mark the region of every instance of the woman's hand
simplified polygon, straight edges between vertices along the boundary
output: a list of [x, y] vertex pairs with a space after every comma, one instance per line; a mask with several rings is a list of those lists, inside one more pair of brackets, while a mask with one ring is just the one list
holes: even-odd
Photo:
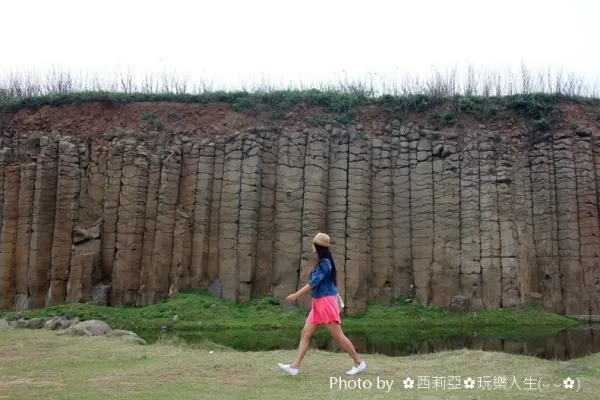
[[311, 288], [308, 284], [303, 287], [303, 288], [296, 292], [287, 296], [285, 300], [287, 302], [292, 303], [298, 299], [300, 297], [310, 292]]
[[288, 295], [285, 300], [286, 302], [291, 303], [295, 302], [298, 298], [297, 292], [292, 294]]

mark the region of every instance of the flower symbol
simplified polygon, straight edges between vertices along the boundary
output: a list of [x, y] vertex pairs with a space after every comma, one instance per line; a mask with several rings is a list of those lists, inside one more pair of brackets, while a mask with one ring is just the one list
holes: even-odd
[[409, 377], [407, 377], [404, 381], [403, 379], [404, 388], [407, 389], [412, 389], [414, 384], [414, 380]]
[[464, 380], [464, 382], [465, 388], [469, 389], [473, 389], [475, 381], [470, 377]]
[[567, 379], [563, 380], [563, 384], [565, 389], [572, 389], [574, 386], [574, 380], [569, 377]]

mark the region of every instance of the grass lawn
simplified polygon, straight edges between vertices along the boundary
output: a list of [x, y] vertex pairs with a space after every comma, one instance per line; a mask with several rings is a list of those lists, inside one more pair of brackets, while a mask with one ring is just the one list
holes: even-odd
[[[241, 399], [392, 399], [567, 399], [596, 400], [600, 391], [600, 353], [570, 362], [586, 366], [583, 372], [569, 371], [556, 362], [531, 357], [491, 352], [462, 350], [404, 357], [388, 357], [380, 355], [364, 355], [369, 369], [354, 378], [343, 373], [352, 365], [347, 354], [309, 350], [299, 376], [288, 376], [277, 368], [277, 362], [291, 362], [296, 351], [239, 352], [206, 342], [202, 347], [190, 348], [183, 342], [159, 342], [144, 346], [109, 337], [57, 336], [55, 332], [45, 330], [5, 329], [0, 332], [0, 398], [13, 399]], [[575, 380], [574, 389], [567, 390], [561, 385], [567, 376]], [[409, 376], [414, 380], [414, 389], [405, 389], [402, 381]], [[466, 389], [463, 382], [469, 376], [475, 381], [475, 389]], [[433, 389], [435, 383], [442, 380], [434, 377], [445, 377], [445, 389]], [[490, 389], [479, 388], [479, 377], [490, 382]], [[377, 389], [377, 380], [388, 382], [384, 389]], [[506, 377], [506, 387], [502, 389], [498, 377]], [[460, 377], [460, 389], [451, 389], [457, 381], [455, 377]], [[429, 389], [424, 388], [426, 380], [421, 377], [429, 377]], [[513, 386], [513, 376], [519, 387]]]

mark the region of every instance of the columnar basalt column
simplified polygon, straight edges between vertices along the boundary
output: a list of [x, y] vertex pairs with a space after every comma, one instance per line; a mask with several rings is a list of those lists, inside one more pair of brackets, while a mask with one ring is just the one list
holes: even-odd
[[[330, 140], [328, 131], [316, 128], [308, 133], [304, 173], [304, 192], [302, 216], [302, 253], [300, 263], [300, 275], [297, 287], [299, 289], [306, 285], [311, 271], [316, 264], [317, 256], [312, 254], [312, 239], [317, 232], [325, 232], [327, 227], [327, 198], [328, 192]], [[310, 295], [301, 299], [301, 303], [306, 309], [310, 309]]]
[[219, 254], [220, 217], [221, 197], [224, 170], [225, 148], [226, 140], [222, 137], [215, 139], [215, 145], [213, 174], [212, 195], [210, 215], [209, 246], [209, 250], [207, 268], [207, 275], [209, 283], [209, 291], [217, 297], [221, 297], [221, 287], [219, 273]]
[[211, 213], [212, 193], [214, 166], [215, 159], [214, 154], [214, 143], [201, 142], [199, 148], [197, 178], [195, 196], [192, 246], [191, 273], [191, 286], [197, 288], [207, 288], [209, 245], [209, 235], [211, 223]]
[[250, 300], [253, 290], [253, 286], [257, 284], [254, 280], [257, 267], [257, 254], [259, 226], [261, 176], [260, 172], [261, 166], [261, 138], [254, 134], [249, 134], [244, 138], [242, 155], [243, 154], [241, 170], [240, 187], [239, 221], [237, 242], [238, 280], [238, 298], [240, 302], [246, 302]]
[[135, 141], [125, 143], [123, 158], [123, 166], [121, 182], [121, 191], [119, 203], [117, 229], [116, 254], [114, 259], [110, 302], [112, 306], [134, 305], [137, 299], [140, 283], [141, 263], [143, 255], [143, 240], [146, 221], [146, 207], [148, 184], [148, 152], [143, 146], [136, 146]]
[[240, 138], [235, 138], [228, 142], [225, 148], [224, 167], [221, 195], [221, 202], [219, 216], [219, 278], [221, 282], [221, 298], [235, 302], [238, 302], [238, 293], [239, 271], [237, 248], [239, 224], [240, 201], [241, 191], [241, 173], [244, 141]]
[[591, 315], [600, 315], [599, 291], [600, 287], [600, 231], [598, 215], [595, 169], [591, 139], [587, 131], [578, 131], [573, 140], [573, 150], [577, 189], [578, 230], [580, 237], [580, 256], [582, 267], [583, 291], [588, 294], [590, 301], [590, 307], [589, 311]]
[[538, 281], [543, 282], [540, 287], [544, 305], [549, 306], [556, 310], [564, 310], [562, 288], [562, 281], [558, 256], [559, 252], [558, 245], [558, 219], [556, 206], [557, 202], [557, 197], [552, 142], [540, 142], [531, 145], [529, 153], [532, 201], [533, 226], [536, 255], [536, 263], [538, 271]]
[[471, 300], [471, 309], [478, 310], [483, 309], [481, 263], [481, 240], [480, 227], [481, 221], [480, 198], [480, 171], [478, 145], [478, 136], [476, 132], [466, 131], [459, 145], [461, 154], [461, 177], [460, 181], [461, 189], [460, 214], [461, 226], [461, 270], [460, 277], [461, 293]]
[[255, 283], [253, 292], [255, 296], [271, 296], [272, 284], [272, 277], [274, 242], [275, 197], [278, 157], [278, 140], [275, 133], [267, 129], [259, 130], [259, 134], [262, 145], [260, 174], [261, 172], [260, 204], [258, 228], [257, 261]]
[[304, 195], [304, 170], [306, 150], [306, 137], [304, 133], [287, 131], [282, 133], [279, 140], [277, 173], [275, 221], [275, 241], [273, 257], [273, 282], [272, 296], [282, 299], [296, 291], [299, 279], [299, 274], [302, 244], [302, 215]]
[[114, 258], [116, 249], [117, 224], [120, 195], [121, 178], [123, 162], [122, 158], [123, 146], [123, 142], [120, 141], [116, 143], [111, 143], [108, 149], [107, 160], [107, 166], [104, 184], [103, 226], [102, 241], [102, 267], [101, 280], [106, 284], [111, 283]]
[[355, 315], [365, 310], [367, 303], [368, 288], [372, 274], [369, 250], [370, 243], [369, 225], [370, 221], [371, 197], [371, 147], [370, 138], [351, 130], [350, 134], [348, 174], [348, 209], [346, 227], [346, 262], [345, 266], [346, 302], [348, 315]]
[[391, 138], [372, 139], [371, 174], [371, 253], [372, 275], [368, 298], [369, 302], [390, 302], [393, 298], [393, 283], [394, 269], [393, 246], [393, 235], [390, 234], [393, 228], [393, 205], [391, 155]]
[[348, 209], [348, 171], [349, 149], [349, 135], [348, 131], [333, 127], [330, 136], [329, 161], [327, 181], [328, 179], [327, 204], [327, 232], [330, 236], [332, 245], [331, 249], [336, 266], [338, 292], [344, 301], [346, 301], [346, 234], [347, 230], [346, 221]]
[[500, 307], [502, 298], [500, 248], [500, 229], [498, 215], [498, 191], [496, 171], [496, 160], [497, 154], [494, 147], [494, 143], [489, 135], [484, 135], [479, 145], [480, 168], [479, 172], [480, 182], [480, 212], [481, 256], [482, 290], [483, 306], [487, 308], [495, 309]]
[[175, 212], [178, 199], [181, 167], [181, 145], [173, 144], [165, 154], [163, 159], [160, 180], [155, 231], [154, 246], [152, 256], [152, 268], [150, 271], [148, 297], [149, 303], [155, 303], [163, 299], [169, 295], [170, 277], [173, 247], [173, 236], [175, 224]]
[[452, 297], [460, 293], [461, 238], [460, 225], [460, 162], [457, 150], [457, 131], [447, 131], [443, 134], [436, 134], [433, 144], [433, 167], [434, 227], [434, 242], [432, 274], [432, 282], [433, 292], [431, 296], [431, 303], [448, 309], [451, 302]]
[[392, 225], [393, 251], [394, 270], [393, 275], [393, 297], [403, 296], [408, 297], [412, 296], [413, 279], [412, 266], [411, 211], [410, 174], [410, 153], [408, 137], [408, 129], [404, 127], [397, 127], [392, 133], [391, 151], [392, 185], [393, 206]]
[[[44, 308], [47, 286], [48, 274], [52, 258], [52, 250], [55, 219], [57, 182], [58, 178], [58, 142], [52, 141], [42, 147], [37, 162], [35, 188], [33, 203], [29, 261], [27, 279], [29, 299], [27, 308], [36, 309]], [[44, 142], [49, 141], [45, 137]]]
[[[530, 162], [528, 153], [530, 147], [523, 138], [515, 135], [510, 135], [510, 139], [503, 140], [502, 157], [505, 161], [509, 170], [507, 175], [500, 179], [500, 184], [508, 186], [511, 207], [507, 207], [503, 198], [499, 195], [501, 224], [505, 227], [508, 223], [512, 230], [512, 236], [501, 235], [502, 245], [503, 267], [502, 276], [503, 298], [502, 302], [503, 308], [523, 305], [528, 300], [527, 296], [529, 292], [542, 293], [541, 287], [543, 276], [539, 274], [534, 232], [533, 197]], [[511, 257], [514, 251], [514, 271]], [[501, 193], [506, 193], [504, 186]]]
[[425, 132], [414, 130], [407, 136], [410, 141], [410, 164], [411, 226], [413, 270], [416, 299], [423, 304], [429, 304], [432, 296], [431, 285], [433, 257], [433, 245], [434, 233], [433, 228], [435, 223], [434, 206], [433, 179], [432, 148], [431, 137]]
[[137, 301], [137, 305], [148, 305], [149, 290], [151, 290], [153, 271], [153, 259], [158, 210], [159, 188], [160, 187], [162, 160], [160, 154], [150, 154], [148, 161], [148, 182], [146, 203], [145, 210], [145, 225], [143, 237], [141, 266], [140, 273], [140, 287]]
[[9, 161], [9, 152], [3, 150], [3, 154], [0, 154], [0, 158], [4, 163], [4, 196], [2, 218], [2, 225], [0, 233], [0, 309], [9, 309], [13, 307], [14, 303], [14, 288], [13, 284], [15, 272], [15, 255], [18, 224], [19, 184], [20, 181], [21, 169], [20, 165], [7, 165]]
[[66, 300], [69, 269], [71, 258], [71, 248], [73, 236], [73, 230], [77, 223], [79, 211], [79, 198], [81, 173], [79, 161], [79, 148], [72, 143], [62, 139], [59, 143], [58, 178], [57, 182], [56, 205], [52, 254], [52, 259], [50, 271], [50, 285], [48, 289], [46, 300], [46, 306], [53, 306]]
[[37, 164], [33, 163], [21, 164], [20, 182], [18, 198], [19, 198], [18, 210], [17, 231], [15, 254], [15, 308], [20, 309], [27, 309], [29, 296], [27, 283], [28, 279], [28, 272], [30, 249], [31, 232], [33, 216], [33, 203], [35, 191], [36, 168]]
[[179, 188], [179, 197], [176, 210], [175, 217], [174, 240], [171, 269], [171, 281], [169, 293], [173, 293], [182, 288], [190, 287], [190, 277], [191, 271], [193, 226], [196, 195], [197, 174], [198, 170], [199, 148], [191, 142], [187, 141], [182, 144], [182, 153], [181, 174]]
[[577, 201], [578, 186], [573, 148], [573, 139], [570, 132], [564, 131], [553, 132], [554, 174], [556, 191], [558, 226], [558, 249], [560, 272], [563, 279], [562, 289], [563, 293], [563, 301], [566, 313], [570, 315], [588, 315], [590, 310], [590, 294], [585, 290], [584, 273], [580, 256], [581, 241], [580, 236], [578, 199]]

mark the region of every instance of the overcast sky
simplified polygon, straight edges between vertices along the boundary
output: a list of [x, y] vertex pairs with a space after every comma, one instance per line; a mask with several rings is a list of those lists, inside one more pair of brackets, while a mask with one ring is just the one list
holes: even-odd
[[600, 0], [505, 0], [501, 1], [469, 0], [372, 0], [368, 1], [338, 0], [269, 1], [265, 0], [148, 0], [144, 1], [122, 0], [85, 1], [78, 0], [1, 0], [0, 36], [1, 42], [0, 69], [44, 68], [52, 64], [67, 68], [96, 69], [133, 66], [136, 70], [159, 68], [189, 72], [192, 77], [203, 75], [232, 84], [263, 76], [272, 80], [297, 81], [326, 80], [345, 71], [360, 76], [369, 72], [387, 75], [402, 71], [429, 74], [432, 66], [439, 68], [456, 65], [462, 68], [468, 62], [487, 68], [518, 67], [522, 60], [531, 68], [545, 67], [564, 68], [595, 80], [600, 76], [600, 23]]

